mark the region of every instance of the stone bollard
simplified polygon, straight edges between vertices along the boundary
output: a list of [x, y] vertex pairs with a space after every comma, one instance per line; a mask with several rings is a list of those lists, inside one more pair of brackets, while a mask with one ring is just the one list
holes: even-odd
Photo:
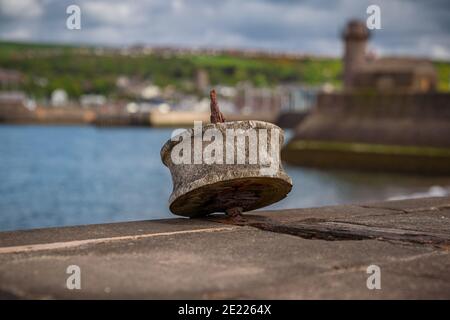
[[194, 129], [189, 129], [167, 141], [161, 149], [161, 159], [171, 172], [173, 184], [173, 191], [169, 200], [169, 206], [172, 213], [183, 216], [192, 217], [204, 216], [216, 212], [224, 212], [231, 216], [240, 216], [241, 212], [257, 209], [274, 203], [284, 198], [290, 191], [292, 187], [292, 182], [289, 176], [283, 170], [280, 159], [280, 152], [284, 139], [284, 134], [281, 128], [270, 123], [259, 121], [235, 121], [214, 123], [204, 125], [200, 122], [194, 122]]

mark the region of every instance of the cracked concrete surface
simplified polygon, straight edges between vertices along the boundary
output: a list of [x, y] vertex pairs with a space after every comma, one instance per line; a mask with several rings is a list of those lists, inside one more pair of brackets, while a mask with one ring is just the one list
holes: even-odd
[[[15, 298], [55, 299], [140, 298], [244, 299], [248, 298], [275, 299], [326, 299], [330, 298], [347, 299], [413, 298], [426, 299], [450, 299], [450, 198], [428, 198], [378, 203], [275, 211], [259, 211], [247, 214], [247, 221], [239, 226], [219, 214], [205, 219], [175, 219], [8, 232], [0, 232], [0, 297], [8, 299]], [[67, 267], [74, 264], [81, 267], [81, 290], [66, 289]], [[367, 290], [367, 266], [375, 264], [381, 268], [381, 290]]]

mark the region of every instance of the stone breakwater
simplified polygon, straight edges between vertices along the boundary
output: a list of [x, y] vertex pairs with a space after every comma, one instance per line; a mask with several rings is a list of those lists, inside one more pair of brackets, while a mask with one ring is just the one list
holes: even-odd
[[415, 94], [338, 93], [340, 94], [324, 94], [319, 96], [317, 106], [296, 129], [294, 136], [283, 150], [282, 159], [290, 163], [307, 166], [405, 172], [435, 174], [450, 174], [450, 94], [438, 93]]

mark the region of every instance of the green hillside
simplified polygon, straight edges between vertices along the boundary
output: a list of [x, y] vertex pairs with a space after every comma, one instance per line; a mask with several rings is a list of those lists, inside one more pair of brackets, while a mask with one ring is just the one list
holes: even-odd
[[[173, 85], [182, 91], [193, 91], [192, 83], [197, 69], [204, 69], [208, 72], [212, 85], [221, 84], [233, 85], [244, 80], [252, 82], [255, 86], [271, 86], [284, 83], [293, 83], [315, 85], [329, 82], [339, 87], [341, 83], [341, 63], [340, 59], [309, 58], [299, 59], [260, 57], [254, 58], [226, 55], [193, 55], [187, 54], [170, 56], [154, 54], [122, 55], [117, 51], [107, 50], [100, 53], [97, 48], [39, 44], [25, 44], [1, 42], [0, 47], [0, 68], [19, 70], [25, 74], [25, 80], [22, 89], [37, 98], [46, 97], [56, 88], [64, 88], [71, 97], [77, 97], [83, 93], [98, 93], [112, 96], [117, 95], [115, 83], [118, 76], [124, 75], [144, 80], [149, 79], [159, 86]], [[449, 91], [450, 63], [439, 62], [435, 64], [438, 68], [441, 90]]]
[[[338, 59], [306, 59], [250, 58], [233, 56], [189, 55], [190, 54], [166, 56], [154, 54], [127, 56], [114, 52], [107, 51], [102, 54], [96, 54], [96, 48], [8, 43], [0, 43], [0, 67], [19, 70], [25, 74], [26, 78], [23, 89], [37, 97], [47, 96], [56, 88], [64, 88], [72, 97], [76, 97], [85, 92], [91, 92], [111, 95], [115, 95], [115, 83], [118, 76], [125, 75], [142, 79], [149, 79], [159, 86], [173, 85], [183, 91], [192, 91], [192, 83], [197, 69], [205, 69], [208, 73], [212, 84], [223, 84], [232, 85], [244, 80], [250, 81], [257, 86], [271, 86], [282, 83], [302, 83], [312, 85], [328, 82], [339, 85], [340, 81], [341, 65]], [[47, 84], [43, 85], [41, 79], [47, 79]]]

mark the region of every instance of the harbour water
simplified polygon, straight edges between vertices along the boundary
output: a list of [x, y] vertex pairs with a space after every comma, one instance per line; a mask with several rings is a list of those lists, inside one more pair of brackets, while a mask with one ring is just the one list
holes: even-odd
[[[172, 189], [170, 172], [161, 162], [159, 153], [162, 145], [170, 136], [173, 129], [139, 128], [100, 128], [85, 126], [16, 126], [2, 125], [0, 129], [0, 230], [11, 230], [150, 219], [175, 218], [168, 209], [167, 201]], [[285, 166], [286, 171], [293, 178], [294, 188], [285, 200], [264, 209], [280, 209], [306, 207], [427, 196], [447, 196], [450, 190], [450, 177], [437, 177], [319, 170]]]

